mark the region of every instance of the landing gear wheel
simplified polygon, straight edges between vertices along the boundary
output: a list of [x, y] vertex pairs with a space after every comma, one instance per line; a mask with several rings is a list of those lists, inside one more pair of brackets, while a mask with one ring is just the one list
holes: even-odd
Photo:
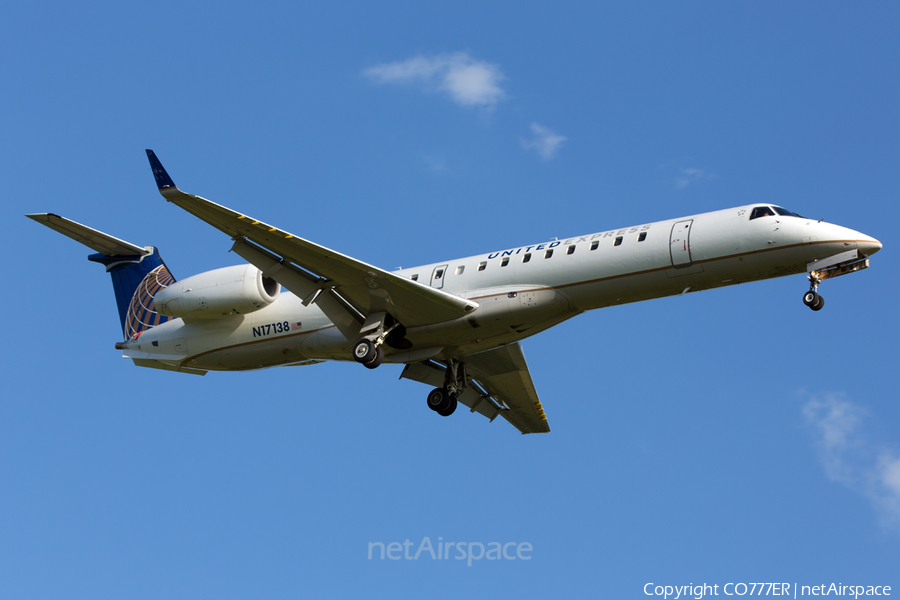
[[817, 297], [816, 302], [812, 305], [810, 307], [813, 311], [817, 311], [821, 310], [824, 306], [825, 302], [823, 297], [819, 295], [817, 295]]
[[819, 299], [819, 295], [814, 291], [810, 290], [804, 294], [803, 299], [803, 303], [807, 306], [816, 310], [813, 308]]
[[354, 346], [352, 351], [354, 359], [358, 362], [365, 364], [373, 360], [376, 356], [376, 347], [372, 342], [366, 339], [360, 339]]
[[438, 414], [444, 417], [450, 416], [456, 410], [458, 403], [457, 399], [455, 395], [449, 395], [449, 405], [446, 409], [442, 410], [435, 410]]
[[381, 346], [377, 346], [374, 357], [371, 361], [363, 363], [364, 366], [369, 369], [374, 369], [378, 367], [383, 362], [384, 356], [384, 352]]
[[435, 388], [427, 395], [427, 403], [429, 408], [437, 412], [445, 411], [451, 406], [451, 397], [444, 388]]

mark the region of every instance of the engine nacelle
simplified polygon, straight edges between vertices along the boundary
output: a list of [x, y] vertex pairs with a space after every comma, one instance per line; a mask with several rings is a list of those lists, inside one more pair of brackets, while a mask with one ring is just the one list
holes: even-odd
[[154, 298], [155, 308], [159, 314], [175, 317], [202, 318], [216, 318], [228, 315], [249, 313], [260, 309], [272, 303], [279, 295], [281, 287], [276, 281], [263, 277], [261, 271], [252, 265], [238, 265], [205, 272], [174, 283], [158, 292]]

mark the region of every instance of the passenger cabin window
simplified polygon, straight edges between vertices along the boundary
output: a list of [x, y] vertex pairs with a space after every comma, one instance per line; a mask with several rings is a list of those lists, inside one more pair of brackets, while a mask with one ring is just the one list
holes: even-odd
[[415, 274], [410, 277], [410, 279], [413, 281], [417, 281], [418, 279], [418, 274]]
[[599, 241], [596, 241], [596, 240], [591, 243], [590, 248], [591, 251], [596, 250], [599, 246]]
[[500, 266], [503, 267], [507, 266], [509, 262], [509, 257], [505, 257], [503, 258], [502, 258]]
[[464, 272], [465, 268], [465, 266], [458, 266], [456, 269], [455, 273], [456, 275], [460, 275]]
[[755, 207], [752, 211], [749, 220], [753, 220], [761, 217], [768, 216], [775, 216], [775, 212], [773, 211], [771, 207], [765, 206], [761, 206], [759, 207]]
[[545, 251], [545, 259], [549, 259], [553, 254], [553, 250], [551, 249], [549, 249]]
[[525, 263], [529, 262], [531, 258], [531, 254], [530, 253], [526, 253], [523, 257], [522, 262]]
[[624, 237], [620, 236], [615, 238], [614, 246], [619, 246], [622, 244], [623, 238]]
[[484, 271], [488, 262], [484, 261], [479, 263], [477, 271]]
[[439, 269], [435, 271], [434, 276], [434, 280], [438, 280], [442, 278], [444, 271], [443, 269]]
[[640, 233], [638, 238], [638, 242], [642, 242], [646, 239], [647, 235], [647, 233], [645, 232], [641, 232], [643, 233]]
[[570, 255], [574, 253], [576, 246], [574, 245], [572, 245], [567, 248], [567, 255]]

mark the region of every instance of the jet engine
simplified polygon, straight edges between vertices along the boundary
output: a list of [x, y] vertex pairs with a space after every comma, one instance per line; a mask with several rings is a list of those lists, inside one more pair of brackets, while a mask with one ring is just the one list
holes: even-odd
[[238, 265], [205, 272], [174, 283], [158, 292], [154, 298], [155, 308], [159, 314], [175, 317], [200, 318], [216, 318], [229, 315], [249, 313], [260, 309], [274, 302], [282, 287], [274, 280], [263, 276], [260, 270], [251, 265]]

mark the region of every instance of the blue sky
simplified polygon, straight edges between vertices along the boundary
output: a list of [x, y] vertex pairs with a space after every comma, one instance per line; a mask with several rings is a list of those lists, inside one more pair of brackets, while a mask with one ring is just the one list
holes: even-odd
[[[900, 586], [900, 409], [895, 382], [898, 330], [894, 308], [898, 210], [900, 10], [892, 3], [476, 3], [318, 4], [38, 2], [8, 6], [0, 25], [3, 205], [8, 229], [0, 241], [8, 275], [4, 289], [3, 397], [0, 401], [0, 595], [11, 598], [478, 597], [644, 597], [642, 586], [771, 581]], [[154, 148], [178, 186], [388, 270], [763, 200], [862, 231], [885, 243], [869, 270], [823, 284], [827, 308], [815, 314], [800, 303], [807, 282], [800, 276], [592, 312], [523, 342], [553, 433], [533, 437], [464, 412], [442, 420], [426, 409], [424, 385], [398, 380], [399, 368], [343, 364], [195, 377], [135, 368], [112, 348], [121, 335], [109, 278], [80, 245], [23, 218], [24, 213], [52, 211], [137, 244], [157, 246], [176, 278], [238, 262], [225, 236], [163, 201], [156, 191], [143, 149]], [[424, 540], [531, 543], [531, 560], [367, 560], [368, 544]]]

